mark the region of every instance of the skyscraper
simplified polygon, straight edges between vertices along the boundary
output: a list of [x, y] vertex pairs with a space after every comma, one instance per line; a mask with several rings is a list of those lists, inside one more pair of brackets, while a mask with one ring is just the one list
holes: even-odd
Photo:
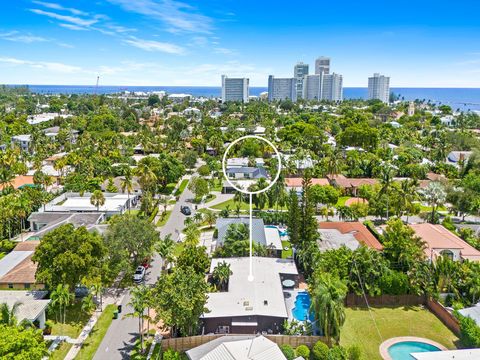
[[296, 95], [297, 99], [298, 99], [302, 98], [303, 94], [303, 80], [305, 76], [309, 74], [309, 65], [302, 62], [298, 62], [294, 67], [294, 76], [296, 84]]
[[305, 77], [304, 84], [304, 90], [303, 95], [305, 99], [310, 100], [318, 100], [339, 101], [343, 100], [343, 76], [335, 73], [329, 74], [320, 73], [322, 74], [309, 75]]
[[249, 78], [230, 78], [225, 75], [222, 75], [222, 102], [233, 101], [240, 101], [246, 103], [249, 99]]
[[385, 103], [389, 103], [390, 88], [389, 86], [390, 78], [385, 76], [378, 73], [374, 73], [373, 77], [368, 77], [368, 99], [378, 99]]
[[320, 56], [322, 57], [317, 58], [315, 62], [315, 74], [319, 74], [323, 72], [325, 74], [329, 74], [330, 72], [330, 58], [328, 57]]
[[297, 100], [296, 79], [294, 78], [276, 78], [271, 74], [268, 79], [268, 100], [270, 101], [279, 100], [283, 100], [288, 99], [294, 102]]

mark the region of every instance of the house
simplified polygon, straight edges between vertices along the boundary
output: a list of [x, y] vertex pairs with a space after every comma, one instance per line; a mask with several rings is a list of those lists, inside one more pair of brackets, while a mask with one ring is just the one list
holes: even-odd
[[426, 244], [425, 253], [430, 260], [434, 260], [439, 256], [445, 256], [450, 258], [455, 261], [471, 260], [472, 261], [480, 261], [480, 252], [467, 243], [459, 237], [451, 232], [441, 225], [435, 225], [427, 223], [420, 224], [414, 224], [408, 225], [414, 230], [415, 234], [423, 240]]
[[[227, 161], [227, 168], [237, 168], [248, 167], [249, 163], [249, 159], [247, 157], [243, 157], [241, 158], [228, 158]], [[265, 162], [263, 158], [256, 158], [254, 159], [255, 165], [255, 167], [259, 168], [263, 168], [265, 166]]]
[[189, 360], [243, 360], [247, 359], [252, 360], [287, 360], [280, 349], [277, 344], [263, 336], [247, 335], [232, 335], [228, 336], [223, 336], [185, 352]]
[[455, 122], [455, 117], [452, 115], [446, 115], [442, 117], [441, 116], [440, 121], [441, 123], [446, 126], [452, 126]]
[[193, 95], [180, 93], [178, 94], [172, 94], [168, 95], [168, 99], [175, 103], [181, 103], [185, 101], [186, 100], [190, 100], [192, 96]]
[[[253, 241], [261, 245], [272, 248], [276, 251], [276, 255], [280, 257], [283, 248], [278, 229], [274, 227], [269, 227], [264, 225], [263, 219], [259, 218], [252, 218], [252, 237]], [[216, 228], [218, 232], [216, 246], [220, 246], [224, 243], [227, 232], [230, 225], [242, 223], [249, 226], [249, 218], [245, 217], [238, 218], [218, 218], [216, 222]]]
[[458, 312], [462, 315], [466, 317], [469, 317], [475, 321], [478, 327], [479, 326], [480, 328], [480, 303], [479, 303], [474, 306], [458, 310]]
[[46, 316], [45, 312], [51, 300], [49, 299], [43, 299], [47, 296], [47, 291], [15, 291], [0, 291], [0, 303], [6, 303], [10, 309], [16, 302], [22, 304], [19, 306], [15, 315], [18, 322], [25, 320], [32, 322], [39, 328], [42, 329], [45, 327]]
[[73, 115], [69, 115], [57, 113], [40, 113], [42, 114], [38, 114], [32, 115], [27, 118], [27, 122], [31, 125], [35, 125], [38, 124], [52, 120], [58, 117], [60, 117], [64, 119], [72, 116]]
[[30, 229], [34, 234], [30, 236], [28, 240], [39, 240], [46, 234], [62, 225], [70, 223], [77, 227], [84, 226], [89, 230], [93, 230], [98, 225], [105, 221], [105, 214], [100, 212], [85, 213], [53, 212], [34, 212], [27, 219], [30, 223]]
[[[57, 137], [61, 130], [62, 129], [58, 126], [54, 126], [54, 127], [47, 128], [41, 131], [52, 141], [55, 141]], [[70, 143], [75, 144], [78, 138], [79, 131], [77, 130], [71, 129], [67, 131], [69, 132], [68, 137]]]
[[[24, 188], [22, 187], [29, 186], [34, 186], [33, 176], [23, 175], [17, 175], [10, 183], [10, 185], [15, 189]], [[6, 187], [8, 187], [8, 185], [1, 184], [0, 186], [0, 190], [2, 190]]]
[[368, 185], [373, 186], [379, 183], [377, 179], [367, 178], [347, 178], [342, 175], [328, 175], [327, 177], [330, 182], [330, 184], [336, 187], [342, 189], [345, 193], [356, 197], [359, 187], [364, 185]]
[[32, 289], [38, 290], [44, 288], [44, 285], [36, 282], [35, 275], [37, 265], [32, 261], [32, 257], [36, 248], [39, 244], [39, 241], [26, 241], [20, 243], [9, 253], [0, 260], [0, 289], [11, 289], [15, 290]]
[[60, 159], [66, 156], [68, 154], [65, 152], [59, 152], [61, 153], [57, 153], [51, 156], [46, 158], [44, 161], [46, 165], [54, 166], [55, 162]]
[[12, 136], [11, 140], [12, 144], [16, 145], [23, 151], [29, 152], [31, 146], [32, 138], [30, 134], [24, 134], [20, 135]]
[[473, 151], [451, 151], [447, 156], [446, 164], [450, 164], [456, 166], [460, 166], [460, 163], [467, 163], [470, 157], [473, 153]]
[[[300, 196], [302, 192], [302, 186], [303, 180], [304, 179], [296, 177], [298, 178], [286, 178], [285, 181], [285, 186], [287, 191], [293, 190], [294, 191]], [[329, 183], [328, 179], [324, 178], [312, 178], [311, 181], [311, 185], [317, 185], [324, 186], [329, 185]]]
[[[208, 310], [201, 317], [203, 333], [242, 334], [254, 334], [258, 332], [277, 333], [281, 330], [282, 323], [288, 316], [283, 290], [282, 281], [287, 280], [298, 282], [298, 272], [294, 261], [290, 259], [267, 258], [261, 257], [242, 257], [238, 258], [213, 258], [209, 272], [212, 273], [217, 265], [222, 262], [229, 264], [232, 274], [229, 279], [227, 292], [221, 292], [209, 293], [207, 302], [205, 306]], [[252, 265], [253, 280], [249, 281], [250, 260]]]
[[84, 193], [82, 197], [79, 193], [66, 192], [51, 201], [44, 206], [44, 212], [60, 212], [81, 213], [102, 212], [108, 218], [114, 215], [122, 214], [130, 208], [134, 208], [139, 201], [139, 194], [129, 194], [109, 193], [107, 192], [103, 193], [104, 199], [104, 204], [97, 207], [91, 204], [90, 200], [92, 193]]
[[263, 168], [244, 166], [240, 167], [231, 167], [226, 169], [226, 173], [229, 179], [253, 179], [268, 178], [267, 171]]
[[[139, 178], [135, 176], [133, 176], [131, 182], [132, 180], [132, 190], [131, 194], [141, 194], [141, 187], [139, 183]], [[123, 176], [117, 176], [119, 177], [112, 178], [113, 184], [117, 189], [118, 192], [123, 192], [121, 193], [127, 194], [127, 191], [122, 191], [122, 181], [126, 178]], [[102, 183], [101, 187], [102, 191], [106, 191], [110, 180], [108, 179]]]
[[319, 246], [322, 251], [341, 248], [339, 247], [345, 246], [352, 250], [354, 250], [363, 245], [375, 250], [379, 251], [383, 250], [383, 246], [361, 222], [319, 222], [319, 231], [321, 239], [319, 242]]

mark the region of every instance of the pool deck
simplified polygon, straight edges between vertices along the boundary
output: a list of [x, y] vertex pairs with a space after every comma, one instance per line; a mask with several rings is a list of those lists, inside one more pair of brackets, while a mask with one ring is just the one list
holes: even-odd
[[388, 348], [393, 345], [397, 343], [404, 342], [420, 342], [435, 346], [443, 351], [449, 350], [446, 347], [434, 341], [424, 338], [408, 336], [402, 337], [397, 337], [389, 339], [385, 341], [380, 345], [379, 350], [380, 354], [384, 360], [395, 360], [388, 354]]

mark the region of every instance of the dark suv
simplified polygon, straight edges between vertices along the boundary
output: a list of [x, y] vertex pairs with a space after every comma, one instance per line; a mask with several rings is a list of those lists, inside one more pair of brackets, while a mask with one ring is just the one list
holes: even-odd
[[181, 206], [180, 208], [180, 212], [185, 215], [187, 216], [191, 215], [191, 209], [187, 206]]

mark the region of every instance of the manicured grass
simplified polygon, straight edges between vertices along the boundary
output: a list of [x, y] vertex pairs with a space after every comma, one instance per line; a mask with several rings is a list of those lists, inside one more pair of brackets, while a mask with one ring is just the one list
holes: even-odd
[[167, 212], [163, 215], [163, 213], [160, 217], [160, 219], [155, 226], [160, 227], [164, 225], [165, 225], [168, 220], [170, 216], [172, 211], [170, 209], [169, 211], [165, 211]]
[[224, 182], [215, 180], [214, 186], [211, 189], [211, 191], [216, 191], [220, 192], [222, 191], [223, 183]]
[[381, 337], [380, 338], [367, 308], [346, 308], [346, 321], [341, 331], [341, 345], [348, 346], [355, 344], [359, 345], [362, 349], [366, 359], [382, 359], [379, 353], [379, 347], [382, 342], [393, 337], [404, 336], [415, 336], [430, 339], [439, 343], [450, 349], [455, 349], [458, 338], [432, 313], [419, 307], [383, 307], [379, 308], [371, 308], [373, 317], [378, 327]]
[[81, 331], [90, 318], [91, 314], [90, 313], [86, 313], [81, 310], [82, 305], [80, 299], [66, 309], [66, 323], [56, 322], [56, 315], [53, 311], [49, 311], [48, 315], [48, 319], [53, 322], [52, 331], [52, 335], [61, 335], [68, 336], [74, 339], [80, 335]]
[[340, 198], [339, 196], [336, 206], [345, 206], [346, 201], [352, 197], [349, 196], [341, 196]]
[[180, 196], [183, 192], [187, 186], [189, 181], [189, 179], [183, 179], [179, 187], [176, 191], [174, 195], [176, 196]]
[[[229, 210], [233, 212], [236, 208], [236, 204], [238, 204], [232, 199], [226, 201], [210, 207], [213, 209], [222, 210], [229, 206]], [[249, 204], [245, 202], [241, 202], [241, 210], [244, 211], [249, 211]], [[262, 210], [277, 210], [278, 207], [274, 206], [271, 208], [266, 207]], [[281, 207], [279, 205], [278, 210], [288, 210], [286, 206]], [[254, 210], [259, 210], [254, 206], [256, 205], [252, 205]]]
[[293, 250], [289, 241], [282, 241], [282, 248], [288, 247], [290, 249], [286, 251], [284, 250], [282, 250], [282, 254], [281, 255], [282, 259], [285, 259], [293, 257]]
[[81, 348], [76, 358], [80, 360], [89, 360], [93, 358], [99, 346], [113, 319], [113, 314], [117, 307], [116, 305], [112, 304], [107, 305], [88, 337]]
[[49, 359], [52, 360], [63, 360], [67, 354], [70, 350], [72, 346], [72, 344], [66, 342], [62, 342], [56, 349], [56, 350], [51, 353]]

